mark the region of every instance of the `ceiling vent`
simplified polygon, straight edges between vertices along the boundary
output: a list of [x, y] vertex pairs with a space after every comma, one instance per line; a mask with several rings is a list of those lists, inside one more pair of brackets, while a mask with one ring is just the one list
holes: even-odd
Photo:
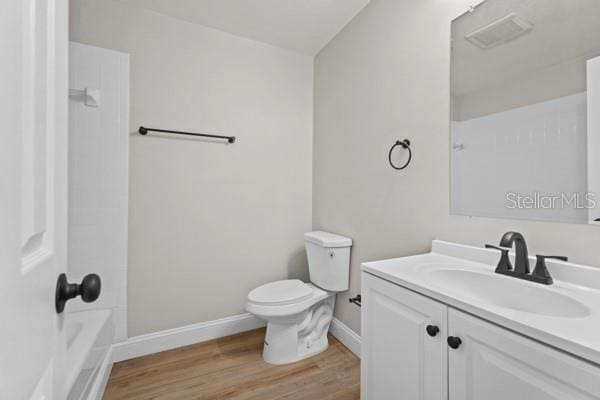
[[511, 13], [487, 25], [472, 32], [465, 36], [468, 41], [483, 49], [488, 49], [506, 43], [524, 35], [533, 29], [533, 25], [529, 22], [522, 19], [515, 13]]

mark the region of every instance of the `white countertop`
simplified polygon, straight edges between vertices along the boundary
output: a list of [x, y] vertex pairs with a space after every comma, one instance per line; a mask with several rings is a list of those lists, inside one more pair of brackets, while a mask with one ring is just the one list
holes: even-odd
[[[500, 254], [496, 251], [434, 240], [431, 253], [388, 260], [362, 263], [362, 271], [382, 278], [446, 304], [452, 307], [469, 313], [594, 363], [600, 365], [600, 268], [589, 267], [568, 263], [547, 261], [548, 268], [554, 279], [554, 285], [547, 286], [493, 273]], [[585, 305], [590, 311], [575, 317], [562, 317], [543, 315], [507, 308], [483, 301], [469, 294], [462, 286], [459, 290], [450, 283], [445, 283], [431, 278], [427, 271], [439, 267], [464, 270], [493, 275], [494, 279], [509, 279], [511, 285], [524, 285], [521, 289], [530, 290], [533, 295], [541, 290], [553, 291]], [[530, 257], [531, 266], [535, 265], [535, 259]], [[512, 296], [508, 291], [505, 296]]]

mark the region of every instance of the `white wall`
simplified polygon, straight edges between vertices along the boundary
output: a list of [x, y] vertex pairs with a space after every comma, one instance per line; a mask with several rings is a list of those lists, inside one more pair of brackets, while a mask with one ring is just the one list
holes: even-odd
[[[131, 105], [129, 237], [129, 334], [135, 335], [224, 317], [242, 313], [246, 295], [253, 288], [268, 281], [306, 274], [302, 234], [311, 229], [311, 179], [313, 72], [312, 58], [109, 0], [71, 0], [70, 40], [130, 53], [131, 66]], [[234, 146], [179, 137], [150, 135], [142, 138], [134, 132], [140, 125], [238, 136]]]
[[[600, 266], [600, 254], [597, 249], [600, 242], [600, 229], [594, 226], [449, 216], [449, 109], [450, 21], [467, 10], [470, 0], [374, 0], [317, 56], [315, 68], [315, 108], [313, 226], [317, 229], [327, 229], [353, 238], [351, 292], [338, 297], [336, 316], [356, 331], [360, 332], [360, 309], [346, 301], [349, 296], [360, 292], [360, 262], [395, 257], [429, 251], [431, 240], [437, 238], [482, 246], [486, 243], [497, 243], [504, 232], [515, 229], [522, 232], [528, 240], [531, 254], [540, 253], [568, 255], [575, 262]], [[395, 139], [411, 138], [414, 156], [411, 166], [402, 172], [392, 170], [387, 161], [387, 152]]]
[[458, 121], [470, 119], [542, 102], [586, 91], [586, 73], [585, 68], [587, 57], [578, 57], [560, 64], [534, 71], [528, 75], [497, 86], [487, 87], [477, 91], [455, 95], [452, 104], [453, 119]]
[[71, 42], [69, 46], [69, 88], [75, 91], [87, 88], [96, 90], [100, 93], [98, 107], [86, 106], [84, 95], [76, 92], [69, 96], [69, 207], [68, 230], [68, 275], [71, 282], [80, 282], [88, 273], [97, 273], [103, 282], [101, 294], [96, 302], [87, 304], [78, 299], [67, 304], [67, 311], [79, 311], [91, 309], [109, 309], [113, 310], [114, 332], [113, 339], [118, 342], [127, 338], [127, 258], [128, 170], [129, 150], [128, 146], [129, 80], [129, 58], [127, 54]]

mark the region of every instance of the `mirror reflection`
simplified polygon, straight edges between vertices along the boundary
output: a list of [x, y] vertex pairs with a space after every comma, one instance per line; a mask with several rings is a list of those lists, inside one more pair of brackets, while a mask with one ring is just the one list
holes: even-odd
[[600, 70], [600, 0], [488, 0], [452, 22], [451, 101], [451, 210], [453, 214], [463, 215], [543, 220], [576, 223], [591, 223], [600, 218]]

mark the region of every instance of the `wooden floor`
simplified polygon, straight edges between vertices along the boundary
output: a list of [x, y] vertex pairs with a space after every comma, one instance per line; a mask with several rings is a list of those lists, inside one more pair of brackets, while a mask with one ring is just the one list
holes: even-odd
[[261, 356], [265, 329], [261, 329], [200, 344], [148, 356], [115, 364], [110, 377], [104, 400], [205, 399], [255, 399], [268, 400], [275, 399], [298, 400], [353, 400], [360, 398], [360, 361], [338, 341], [330, 336], [330, 346], [326, 352], [302, 362], [283, 366], [275, 366], [265, 363]]

